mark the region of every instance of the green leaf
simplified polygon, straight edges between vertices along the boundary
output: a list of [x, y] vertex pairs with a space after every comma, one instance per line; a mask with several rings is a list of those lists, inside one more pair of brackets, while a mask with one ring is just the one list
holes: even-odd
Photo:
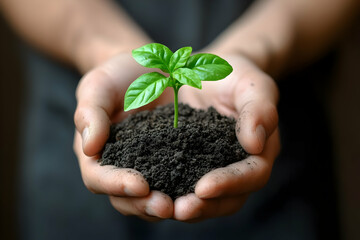
[[171, 50], [167, 47], [161, 44], [157, 43], [152, 43], [143, 46], [139, 48], [133, 50], [132, 53], [133, 58], [140, 64], [143, 66], [150, 68], [159, 68], [165, 72], [169, 72], [169, 68], [170, 58], [171, 58], [173, 54]]
[[201, 81], [199, 77], [193, 70], [186, 68], [180, 68], [176, 70], [175, 70], [172, 75], [177, 81], [184, 85], [188, 85], [196, 88], [201, 89], [202, 87]]
[[168, 85], [168, 80], [165, 76], [161, 74], [156, 72], [151, 72], [153, 73], [148, 73], [144, 74], [138, 78], [130, 85], [125, 94], [124, 106], [124, 110], [127, 111], [143, 106], [151, 102], [160, 96], [165, 89]]
[[185, 47], [178, 49], [171, 57], [169, 67], [170, 73], [178, 68], [179, 68], [183, 67], [186, 63], [191, 54], [192, 50], [192, 48], [190, 47]]
[[190, 57], [187, 62], [185, 66], [186, 67], [191, 69], [195, 72], [196, 72], [199, 77], [202, 81], [206, 80], [209, 81], [213, 81], [222, 79], [229, 75], [232, 71], [233, 69], [229, 63], [225, 60], [213, 54], [201, 53], [202, 54], [197, 54]]

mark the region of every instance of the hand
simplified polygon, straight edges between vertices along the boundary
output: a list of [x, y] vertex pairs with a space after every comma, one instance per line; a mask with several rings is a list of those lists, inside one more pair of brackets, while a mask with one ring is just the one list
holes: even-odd
[[[144, 68], [138, 66], [129, 54], [122, 54], [93, 70], [82, 79], [77, 91], [78, 105], [75, 116], [77, 131], [75, 135], [74, 148], [78, 157], [84, 182], [88, 189], [93, 192], [109, 195], [112, 205], [120, 212], [125, 215], [135, 215], [150, 221], [173, 217], [178, 220], [185, 221], [198, 221], [206, 218], [218, 216], [235, 212], [240, 207], [247, 197], [247, 193], [261, 187], [261, 179], [265, 183], [271, 170], [272, 162], [279, 148], [277, 132], [275, 130], [277, 123], [277, 117], [275, 105], [277, 100], [277, 89], [271, 79], [249, 63], [239, 58], [230, 61], [236, 71], [228, 78], [219, 82], [205, 83], [202, 92], [198, 93], [191, 89], [184, 90], [180, 97], [186, 99], [195, 107], [207, 107], [211, 105], [215, 106], [220, 112], [237, 117], [241, 116], [238, 125], [241, 129], [238, 133], [239, 140], [248, 152], [253, 154], [262, 153], [245, 160], [251, 164], [245, 166], [244, 161], [231, 165], [224, 170], [228, 172], [244, 171], [244, 175], [249, 177], [230, 177], [219, 169], [208, 174], [199, 181], [195, 193], [177, 199], [174, 204], [168, 196], [156, 191], [150, 192], [148, 185], [139, 172], [127, 169], [119, 169], [109, 166], [99, 166], [97, 159], [100, 152], [108, 137], [108, 133], [111, 122], [117, 122], [126, 117], [127, 114], [122, 111], [124, 93], [130, 83], [140, 75], [144, 73]], [[262, 139], [257, 138], [248, 130], [261, 123], [270, 136], [265, 143], [265, 132]], [[164, 104], [173, 100], [170, 93], [165, 93], [152, 105], [160, 103]], [[267, 115], [268, 112], [260, 102], [269, 99], [269, 107], [274, 115]], [[261, 88], [251, 91], [245, 83], [250, 80]], [[241, 189], [235, 186], [241, 181], [246, 181], [252, 185], [248, 184]], [[246, 166], [250, 169], [256, 169], [256, 175], [246, 170]], [[215, 182], [217, 172], [223, 181]], [[233, 93], [243, 92], [242, 91], [246, 93], [244, 97]], [[228, 87], [236, 86], [236, 90]], [[255, 167], [254, 163], [260, 165]], [[264, 115], [269, 117], [264, 119]], [[238, 62], [237, 66], [233, 63]]]
[[[91, 192], [101, 194], [106, 194], [110, 196], [110, 200], [115, 209], [125, 215], [136, 215], [144, 219], [151, 221], [172, 217], [173, 213], [173, 202], [170, 197], [157, 191], [150, 191], [147, 183], [138, 171], [127, 169], [118, 169], [112, 166], [100, 166], [98, 162], [100, 152], [108, 139], [110, 124], [124, 119], [128, 114], [123, 111], [123, 97], [128, 86], [133, 81], [147, 70], [135, 62], [130, 53], [122, 53], [111, 59], [93, 70], [83, 77], [77, 89], [77, 98], [78, 104], [75, 115], [75, 119], [76, 130], [74, 142], [74, 150], [78, 158], [83, 180], [86, 186]], [[151, 108], [160, 103], [164, 104], [173, 100], [166, 91], [158, 100], [146, 106], [147, 108]]]
[[213, 105], [220, 113], [237, 118], [236, 132], [239, 142], [251, 156], [244, 160], [237, 162], [226, 167], [213, 170], [201, 178], [196, 185], [195, 193], [178, 198], [174, 204], [174, 218], [181, 221], [194, 222], [210, 218], [231, 214], [239, 210], [245, 202], [250, 193], [262, 188], [269, 179], [274, 160], [280, 151], [280, 143], [278, 129], [278, 117], [276, 107], [278, 99], [278, 91], [276, 85], [272, 79], [244, 57], [238, 55], [230, 56], [220, 56], [226, 58], [235, 70], [226, 79], [215, 82], [203, 82], [203, 89], [199, 90], [192, 88], [183, 87], [179, 94], [180, 100], [197, 108], [206, 108]]

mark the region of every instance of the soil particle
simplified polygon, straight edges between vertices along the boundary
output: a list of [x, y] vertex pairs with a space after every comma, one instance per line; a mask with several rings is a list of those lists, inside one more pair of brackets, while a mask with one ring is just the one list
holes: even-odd
[[101, 165], [113, 165], [120, 168], [132, 168], [142, 173], [152, 190], [158, 190], [168, 195], [173, 199], [194, 191], [195, 184], [206, 173], [216, 168], [223, 167], [246, 158], [248, 155], [239, 144], [235, 132], [235, 120], [221, 115], [214, 108], [210, 108], [206, 111], [193, 109], [187, 105], [179, 104], [179, 128], [173, 128], [173, 104], [156, 108], [152, 111], [144, 111], [130, 116], [123, 121], [111, 127], [110, 135], [100, 160]]

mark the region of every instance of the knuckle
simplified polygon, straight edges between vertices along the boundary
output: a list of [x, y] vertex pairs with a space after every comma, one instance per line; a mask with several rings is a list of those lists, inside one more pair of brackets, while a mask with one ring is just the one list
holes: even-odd
[[245, 103], [242, 110], [240, 114], [240, 120], [244, 120], [248, 119], [248, 118], [253, 116], [253, 114], [252, 107], [254, 103], [253, 101], [249, 101]]

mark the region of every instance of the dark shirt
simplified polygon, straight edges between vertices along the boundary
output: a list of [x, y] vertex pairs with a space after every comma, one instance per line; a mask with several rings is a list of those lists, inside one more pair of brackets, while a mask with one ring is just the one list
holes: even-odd
[[[310, 71], [295, 74], [280, 85], [281, 99], [279, 106], [280, 126], [283, 149], [275, 163], [269, 183], [261, 190], [251, 195], [241, 211], [231, 216], [208, 220], [197, 224], [189, 224], [168, 220], [157, 223], [148, 223], [134, 217], [124, 217], [113, 209], [106, 196], [93, 195], [85, 188], [81, 178], [77, 160], [72, 150], [74, 128], [73, 115], [76, 106], [75, 89], [81, 75], [51, 60], [29, 48], [24, 48], [24, 61], [26, 68], [27, 92], [26, 109], [24, 113], [22, 158], [19, 167], [19, 230], [21, 239], [172, 239], [300, 239], [337, 238], [336, 214], [332, 181], [330, 144], [321, 105], [317, 100], [312, 81], [326, 78], [327, 68], [315, 67]], [[168, 45], [172, 50], [190, 45], [196, 50], [205, 46], [244, 12], [250, 5], [252, 1], [223, 0], [120, 0], [121, 4], [155, 41]]]

